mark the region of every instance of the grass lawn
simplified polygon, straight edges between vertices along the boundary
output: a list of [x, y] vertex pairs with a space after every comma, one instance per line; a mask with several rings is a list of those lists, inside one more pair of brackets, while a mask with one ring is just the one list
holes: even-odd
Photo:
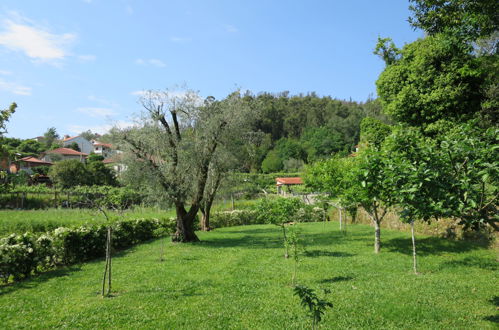
[[[209, 329], [213, 328], [260, 329], [308, 328], [310, 323], [293, 292], [291, 283], [293, 259], [284, 260], [279, 228], [270, 224], [219, 229], [206, 233], [199, 233], [202, 242], [191, 244], [166, 244], [166, 261], [159, 262], [161, 240], [155, 240], [120, 253], [113, 261], [113, 297], [101, 299], [99, 291], [104, 262], [100, 260], [47, 273], [33, 279], [0, 288], [0, 328], [48, 328], [52, 327], [85, 328], [168, 328]], [[297, 282], [315, 289], [328, 288], [332, 291], [327, 297], [335, 306], [325, 314], [322, 328], [481, 328], [497, 328], [499, 296], [496, 253], [468, 243], [451, 241], [430, 237], [418, 237], [420, 276], [412, 273], [411, 245], [409, 233], [382, 230], [383, 247], [380, 256], [373, 253], [373, 230], [367, 225], [350, 225], [346, 237], [339, 233], [337, 223], [299, 223], [307, 251], [301, 254]]]
[[[105, 223], [105, 218], [101, 212], [97, 210], [88, 209], [52, 208], [53, 209], [31, 210], [0, 210], [0, 236], [4, 236], [13, 233], [23, 233], [27, 231], [36, 232], [45, 232], [63, 226], [77, 226], [82, 224]], [[116, 217], [128, 219], [149, 218], [162, 218], [175, 217], [175, 213], [173, 209], [167, 210], [162, 210], [158, 208], [149, 207], [145, 208], [141, 207], [136, 207], [125, 211], [121, 214], [115, 211], [108, 210], [109, 214]], [[225, 201], [218, 201], [214, 204], [212, 212], [231, 210], [231, 203], [229, 199]], [[258, 200], [236, 200], [235, 205], [238, 209], [242, 209], [250, 207], [255, 204]]]
[[[7, 235], [13, 233], [23, 233], [27, 231], [38, 232], [43, 232], [51, 230], [61, 226], [75, 226], [87, 223], [101, 223], [105, 222], [105, 218], [101, 212], [97, 210], [87, 209], [61, 209], [31, 210], [0, 210], [0, 236]], [[121, 215], [114, 211], [108, 211], [110, 215], [127, 219], [150, 218], [162, 218], [174, 216], [174, 210], [167, 211], [154, 208], [143, 208], [137, 207], [135, 209], [125, 210]]]

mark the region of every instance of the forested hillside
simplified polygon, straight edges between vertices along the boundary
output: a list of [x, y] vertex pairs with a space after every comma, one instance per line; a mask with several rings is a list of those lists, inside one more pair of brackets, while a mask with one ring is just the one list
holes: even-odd
[[240, 153], [238, 157], [242, 171], [259, 172], [297, 171], [301, 169], [304, 164], [339, 153], [344, 155], [350, 153], [359, 140], [360, 130], [360, 121], [367, 116], [387, 121], [387, 117], [381, 114], [381, 106], [377, 100], [370, 99], [364, 103], [334, 99], [330, 96], [319, 96], [314, 93], [295, 95], [290, 95], [287, 91], [278, 94], [262, 93], [256, 95], [248, 93], [243, 97], [244, 101], [258, 113], [257, 118], [253, 124], [251, 137], [243, 136], [240, 142], [244, 147], [238, 149]]

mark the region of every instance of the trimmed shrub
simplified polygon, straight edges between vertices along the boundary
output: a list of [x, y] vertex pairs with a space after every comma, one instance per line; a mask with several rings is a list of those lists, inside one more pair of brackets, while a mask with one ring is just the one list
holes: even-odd
[[234, 226], [243, 225], [256, 224], [260, 224], [265, 223], [260, 221], [255, 210], [235, 210], [233, 211], [228, 211], [216, 212], [211, 215], [210, 220], [210, 225], [213, 228], [217, 228]]
[[[60, 227], [51, 232], [37, 235], [30, 233], [19, 235], [13, 234], [0, 239], [0, 280], [6, 283], [11, 279], [15, 281], [28, 277], [34, 273], [54, 268], [58, 265], [70, 265], [105, 256], [105, 246], [107, 231], [106, 225], [92, 225], [73, 228]], [[113, 249], [123, 249], [138, 243], [149, 240], [169, 230], [166, 226], [167, 223], [156, 219], [140, 219], [117, 222], [113, 224]]]

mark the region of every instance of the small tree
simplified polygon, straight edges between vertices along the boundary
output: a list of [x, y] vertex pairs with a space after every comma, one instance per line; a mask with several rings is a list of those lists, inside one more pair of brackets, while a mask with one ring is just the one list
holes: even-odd
[[[314, 290], [302, 285], [298, 285], [294, 287], [294, 294], [298, 296], [301, 300], [301, 304], [304, 308], [308, 309], [308, 313], [312, 321], [312, 329], [316, 329], [317, 326], [321, 320], [327, 308], [332, 308], [334, 305], [323, 298], [322, 299], [318, 297]], [[325, 295], [331, 292], [328, 290], [324, 290]]]
[[304, 178], [307, 185], [318, 191], [326, 193], [329, 200], [327, 203], [335, 206], [339, 211], [340, 231], [344, 230], [343, 221], [343, 210], [349, 210], [351, 214], [352, 210], [357, 208], [356, 189], [356, 183], [352, 181], [352, 171], [354, 164], [354, 158], [343, 158], [333, 157], [333, 158], [315, 163], [307, 168]]
[[449, 174], [443, 172], [442, 160], [436, 150], [432, 141], [424, 138], [418, 130], [405, 127], [402, 127], [386, 140], [384, 147], [384, 152], [388, 165], [385, 172], [386, 178], [386, 183], [394, 188], [394, 201], [400, 209], [401, 220], [410, 224], [411, 228], [413, 251], [413, 265], [414, 273], [417, 274], [417, 264], [416, 243], [414, 229], [415, 220], [421, 219], [428, 222], [431, 217], [438, 218], [444, 214], [442, 201], [449, 196], [445, 192], [444, 177]]
[[89, 182], [90, 174], [85, 165], [78, 160], [64, 160], [54, 164], [49, 171], [49, 175], [54, 182], [64, 188], [68, 188], [80, 185], [87, 185]]
[[289, 258], [287, 239], [286, 234], [286, 224], [291, 222], [297, 211], [302, 207], [302, 203], [299, 199], [293, 198], [284, 198], [280, 197], [275, 199], [264, 199], [259, 202], [256, 207], [260, 221], [276, 225], [281, 227], [283, 236], [283, 242], [285, 249], [284, 257]]
[[294, 264], [292, 280], [292, 284], [295, 285], [297, 270], [299, 259], [299, 255], [301, 247], [301, 245], [300, 247], [301, 241], [299, 237], [299, 232], [296, 226], [296, 225], [290, 227], [285, 243], [287, 247], [287, 250], [290, 250], [293, 258]]
[[375, 253], [379, 253], [381, 246], [381, 223], [385, 216], [388, 210], [393, 204], [393, 187], [386, 182], [387, 161], [379, 151], [367, 148], [356, 157], [349, 175], [349, 179], [352, 184], [352, 193], [349, 197], [364, 209], [370, 217], [375, 227], [375, 238], [374, 249]]

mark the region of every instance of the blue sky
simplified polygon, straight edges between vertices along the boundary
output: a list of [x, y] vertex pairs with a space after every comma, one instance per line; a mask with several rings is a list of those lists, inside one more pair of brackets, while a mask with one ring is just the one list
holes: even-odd
[[12, 102], [18, 103], [18, 109], [8, 124], [9, 137], [29, 138], [41, 135], [50, 127], [56, 127], [59, 134], [75, 134], [88, 129], [102, 133], [113, 125], [127, 125], [141, 109], [137, 102], [139, 91], [147, 89], [161, 89], [185, 83], [205, 96], [211, 95], [221, 99], [236, 88], [247, 89], [255, 93], [289, 91], [293, 94], [312, 92], [338, 98], [365, 101], [370, 94], [375, 94], [375, 81], [385, 64], [372, 53], [378, 36], [391, 36], [399, 47], [422, 36], [422, 31], [413, 31], [407, 22], [409, 14], [408, 2], [403, 0], [354, 0], [264, 1], [256, 0], [236, 1], [52, 0], [3, 0], [0, 5], [0, 107], [5, 108]]

